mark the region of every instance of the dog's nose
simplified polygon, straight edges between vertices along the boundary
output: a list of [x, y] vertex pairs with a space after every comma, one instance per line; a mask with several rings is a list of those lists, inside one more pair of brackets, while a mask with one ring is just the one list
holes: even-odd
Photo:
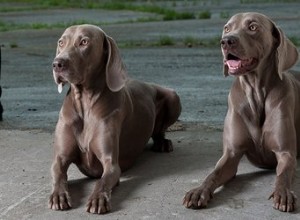
[[222, 47], [222, 48], [226, 49], [224, 48], [231, 48], [236, 46], [238, 42], [238, 41], [237, 37], [231, 36], [226, 36], [228, 37], [223, 37], [220, 42]]
[[66, 70], [67, 65], [67, 61], [64, 59], [55, 59], [52, 64], [53, 70], [57, 72], [60, 72], [64, 70], [65, 68]]

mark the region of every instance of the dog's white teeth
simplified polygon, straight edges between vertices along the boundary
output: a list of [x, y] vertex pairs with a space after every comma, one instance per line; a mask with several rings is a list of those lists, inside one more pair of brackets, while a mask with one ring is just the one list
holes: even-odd
[[63, 83], [59, 83], [58, 86], [58, 92], [61, 93], [63, 89]]

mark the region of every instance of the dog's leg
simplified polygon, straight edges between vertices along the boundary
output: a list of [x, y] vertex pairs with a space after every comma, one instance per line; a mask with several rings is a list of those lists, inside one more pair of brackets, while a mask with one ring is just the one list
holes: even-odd
[[50, 209], [57, 210], [65, 210], [71, 208], [71, 202], [70, 197], [68, 192], [67, 175], [67, 171], [71, 163], [74, 162], [76, 157], [78, 156], [77, 151], [78, 149], [74, 138], [70, 130], [61, 128], [62, 127], [59, 121], [57, 127], [55, 134], [55, 138], [54, 149], [55, 153], [54, 158], [51, 169], [53, 184], [52, 194], [50, 195], [48, 204]]
[[181, 112], [181, 105], [179, 97], [173, 90], [157, 87], [156, 108], [157, 113], [156, 117], [155, 124], [152, 136], [153, 142], [152, 150], [158, 152], [169, 152], [173, 151], [173, 146], [171, 140], [165, 138], [165, 133], [168, 127], [174, 123], [175, 123], [179, 116]]
[[91, 213], [98, 214], [104, 214], [110, 211], [111, 211], [111, 196], [112, 188], [118, 184], [121, 173], [121, 171], [118, 165], [114, 163], [109, 159], [107, 157], [105, 164], [105, 168], [103, 174], [103, 175], [100, 180], [96, 183], [94, 190], [89, 199], [87, 204], [87, 208], [86, 211]]
[[119, 140], [119, 131], [118, 127], [119, 123], [119, 120], [111, 120], [110, 123], [102, 127], [98, 132], [98, 136], [92, 144], [91, 142], [91, 148], [101, 163], [103, 167], [103, 173], [101, 178], [96, 184], [94, 190], [89, 199], [87, 205], [86, 211], [91, 213], [98, 214], [103, 214], [111, 211], [111, 192], [114, 186], [115, 186], [119, 183], [119, 179], [121, 174], [121, 170], [118, 162]]
[[64, 158], [63, 158], [57, 155], [56, 155], [52, 165], [52, 169], [53, 187], [52, 193], [49, 198], [49, 208], [55, 210], [65, 210], [71, 208], [71, 202], [70, 197], [68, 192], [67, 175], [67, 171], [70, 164], [71, 163]]
[[276, 175], [277, 173], [274, 192], [271, 194], [270, 199], [273, 198], [273, 206], [274, 208], [284, 212], [291, 212], [295, 210], [296, 202], [296, 197], [293, 191], [291, 191], [292, 184], [293, 178], [295, 174], [297, 163], [296, 156], [295, 158], [296, 152], [291, 153], [289, 152], [275, 152], [276, 155], [278, 163], [276, 170]]
[[[294, 114], [288, 114], [283, 108], [282, 112], [273, 111], [274, 115], [273, 117], [270, 116], [272, 128], [265, 136], [265, 140], [269, 146], [270, 150], [274, 152], [277, 160], [276, 175], [275, 187], [273, 192], [269, 198], [273, 198], [273, 207], [278, 210], [285, 212], [291, 212], [295, 210], [296, 206], [296, 196], [292, 190], [292, 183], [295, 176], [297, 165], [297, 134], [293, 125], [294, 121]], [[273, 122], [277, 119], [276, 125], [275, 127]], [[289, 117], [282, 117], [284, 115]], [[281, 117], [278, 117], [279, 114]]]
[[198, 187], [187, 192], [183, 200], [183, 204], [188, 208], [202, 208], [207, 206], [208, 202], [212, 199], [215, 189], [222, 185], [231, 179], [236, 175], [238, 165], [241, 158], [243, 154], [236, 154], [230, 151], [226, 151], [218, 162], [215, 168], [212, 173], [208, 175], [200, 187]]
[[198, 187], [187, 192], [183, 200], [183, 205], [189, 208], [201, 208], [206, 207], [208, 203], [212, 198], [213, 194], [216, 189], [224, 184], [234, 177], [236, 174], [239, 162], [249, 146], [249, 145], [254, 144], [248, 139], [247, 130], [243, 122], [237, 114], [229, 108], [225, 120], [223, 136], [223, 155], [217, 163], [212, 173], [207, 176], [202, 184]]

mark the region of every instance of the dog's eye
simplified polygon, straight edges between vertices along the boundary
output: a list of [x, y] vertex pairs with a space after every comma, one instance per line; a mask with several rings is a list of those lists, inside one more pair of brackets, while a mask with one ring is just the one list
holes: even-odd
[[64, 43], [63, 40], [59, 40], [58, 42], [58, 46], [61, 47], [63, 47]]
[[256, 31], [258, 27], [257, 26], [252, 24], [252, 25], [249, 26], [249, 30], [252, 31]]
[[88, 44], [88, 40], [86, 39], [82, 39], [80, 42], [80, 46], [86, 46]]
[[230, 32], [230, 28], [227, 26], [224, 27], [224, 32], [226, 33]]

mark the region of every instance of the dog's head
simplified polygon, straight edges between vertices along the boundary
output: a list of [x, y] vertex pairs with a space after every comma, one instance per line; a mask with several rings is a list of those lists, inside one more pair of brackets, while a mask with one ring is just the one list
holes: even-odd
[[111, 91], [119, 91], [124, 85], [127, 78], [125, 69], [123, 64], [116, 44], [112, 38], [108, 36], [97, 26], [84, 24], [86, 25], [82, 25], [72, 26], [66, 29], [58, 41], [56, 56], [53, 62], [53, 74], [55, 82], [60, 86], [64, 85], [66, 83], [77, 85], [88, 88], [100, 86], [106, 84]]
[[262, 14], [249, 12], [247, 13], [240, 13], [233, 16], [229, 20], [225, 25], [222, 33], [221, 46], [223, 56], [224, 68], [224, 74], [225, 76], [229, 75], [240, 76], [257, 70], [261, 65], [274, 65], [278, 72], [280, 79], [282, 76], [282, 72], [292, 67], [298, 61], [298, 53], [296, 48], [292, 43], [275, 24], [270, 18]]

